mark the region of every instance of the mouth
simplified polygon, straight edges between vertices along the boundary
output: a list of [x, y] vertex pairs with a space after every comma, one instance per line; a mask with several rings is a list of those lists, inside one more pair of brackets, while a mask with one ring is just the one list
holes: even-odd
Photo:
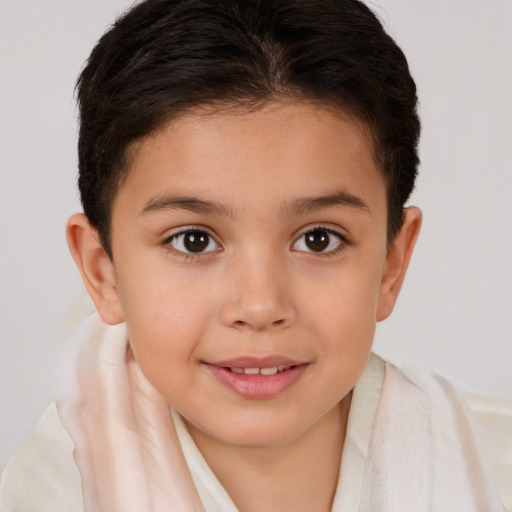
[[287, 365], [278, 365], [280, 366], [268, 367], [258, 367], [250, 368], [234, 367], [226, 368], [233, 373], [249, 375], [261, 375], [268, 376], [283, 372], [295, 367], [299, 365], [285, 366]]
[[301, 377], [309, 364], [277, 358], [271, 358], [274, 360], [257, 360], [244, 358], [236, 360], [204, 364], [211, 373], [224, 387], [238, 395], [250, 399], [266, 399], [276, 397], [294, 385]]

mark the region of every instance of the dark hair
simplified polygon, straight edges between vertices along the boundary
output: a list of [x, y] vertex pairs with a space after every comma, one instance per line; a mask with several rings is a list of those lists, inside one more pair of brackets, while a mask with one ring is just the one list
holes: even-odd
[[165, 122], [194, 107], [216, 103], [261, 105], [280, 97], [297, 97], [312, 100], [341, 109], [364, 123], [373, 138], [376, 162], [386, 181], [388, 202], [388, 242], [394, 238], [402, 223], [404, 205], [414, 186], [418, 163], [417, 148], [420, 126], [416, 110], [416, 86], [410, 75], [405, 56], [369, 8], [358, 0], [147, 0], [138, 4], [117, 20], [98, 42], [77, 82], [78, 101], [80, 110], [79, 160], [79, 187], [84, 211], [92, 226], [98, 230], [104, 248], [111, 257], [110, 224], [113, 199], [128, 170], [127, 151], [132, 143], [152, 133]]

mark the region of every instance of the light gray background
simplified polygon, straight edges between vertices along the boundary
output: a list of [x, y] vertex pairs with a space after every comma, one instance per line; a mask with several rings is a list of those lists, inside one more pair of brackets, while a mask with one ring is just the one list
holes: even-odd
[[[393, 316], [378, 327], [375, 350], [398, 365], [411, 365], [441, 373], [463, 388], [512, 399], [512, 122], [512, 3], [508, 0], [379, 0], [375, 8], [408, 57], [419, 88], [423, 124], [421, 177], [411, 203], [420, 206], [424, 213], [424, 228], [399, 302]], [[63, 354], [68, 350], [63, 333], [75, 320], [73, 316], [83, 301], [83, 288], [65, 244], [64, 227], [68, 215], [80, 209], [75, 188], [76, 158], [76, 129], [73, 84], [92, 46], [111, 21], [131, 2], [124, 0], [0, 0], [0, 469], [31, 429], [55, 394], [57, 378], [63, 371]]]

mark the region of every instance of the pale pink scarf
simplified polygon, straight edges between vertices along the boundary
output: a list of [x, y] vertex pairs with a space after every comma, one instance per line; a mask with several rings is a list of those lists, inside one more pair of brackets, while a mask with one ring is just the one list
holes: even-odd
[[360, 512], [505, 512], [493, 476], [482, 451], [472, 416], [463, 398], [441, 377], [414, 371], [407, 375], [386, 362], [384, 384], [370, 442], [368, 459], [366, 463]]
[[[93, 314], [79, 329], [84, 346], [79, 362], [80, 395], [77, 399], [61, 401], [58, 405], [59, 416], [75, 445], [75, 460], [81, 475], [85, 512], [195, 512], [204, 511], [181, 448], [169, 407], [143, 375], [128, 344], [125, 326], [107, 327]], [[383, 389], [370, 443], [361, 493], [359, 512], [504, 512], [503, 507], [480, 449], [466, 408], [454, 391], [441, 379], [420, 374], [409, 378], [388, 364]]]
[[198, 512], [204, 510], [184, 458], [168, 405], [143, 375], [129, 346], [124, 325], [109, 327], [103, 324], [96, 314], [82, 323], [80, 335], [85, 341], [80, 358], [78, 374], [81, 392], [80, 400], [68, 400], [58, 403], [59, 416], [75, 445], [75, 458], [82, 480], [85, 512]]

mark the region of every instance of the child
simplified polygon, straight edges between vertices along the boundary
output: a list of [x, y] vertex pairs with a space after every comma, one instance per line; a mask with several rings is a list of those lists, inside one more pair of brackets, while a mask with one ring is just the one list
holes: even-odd
[[14, 510], [157, 511], [163, 510], [446, 511], [512, 510], [511, 482], [510, 411], [505, 403], [487, 402], [469, 406], [443, 379], [421, 374], [404, 374], [370, 353], [376, 323], [392, 313], [422, 221], [419, 209], [403, 208], [415, 183], [419, 129], [415, 88], [404, 56], [368, 8], [358, 1], [149, 0], [134, 7], [102, 37], [77, 83], [81, 115], [79, 184], [85, 215], [73, 215], [68, 224], [68, 244], [99, 315], [88, 319], [76, 334], [85, 340], [79, 366], [80, 396], [51, 406], [34, 433], [3, 474], [0, 502], [2, 512]]

